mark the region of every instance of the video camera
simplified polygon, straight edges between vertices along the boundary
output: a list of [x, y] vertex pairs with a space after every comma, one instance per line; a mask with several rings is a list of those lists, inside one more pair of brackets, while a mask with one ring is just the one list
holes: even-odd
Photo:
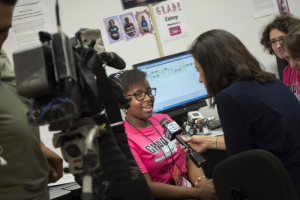
[[76, 45], [72, 46], [70, 40], [60, 29], [60, 24], [58, 19], [58, 33], [51, 34], [44, 32], [39, 33], [41, 45], [13, 53], [18, 94], [30, 98], [30, 108], [27, 114], [28, 121], [32, 125], [37, 126], [49, 124], [49, 131], [63, 131], [54, 135], [53, 143], [56, 148], [60, 147], [64, 158], [69, 164], [69, 172], [73, 173], [77, 182], [83, 186], [82, 199], [153, 199], [153, 196], [130, 151], [119, 108], [129, 109], [129, 100], [124, 97], [121, 86], [115, 81], [107, 77], [105, 70], [106, 64], [122, 70], [125, 66], [125, 62], [117, 54], [104, 52], [99, 53], [93, 49], [97, 40], [83, 41], [80, 35], [81, 31], [75, 34]]

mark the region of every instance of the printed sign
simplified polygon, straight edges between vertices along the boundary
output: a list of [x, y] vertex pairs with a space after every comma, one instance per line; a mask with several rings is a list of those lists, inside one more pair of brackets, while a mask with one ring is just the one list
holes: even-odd
[[159, 28], [159, 29], [164, 41], [167, 42], [188, 36], [188, 32], [182, 6], [181, 5], [180, 0], [170, 0], [160, 3], [152, 8], [154, 8], [155, 17]]

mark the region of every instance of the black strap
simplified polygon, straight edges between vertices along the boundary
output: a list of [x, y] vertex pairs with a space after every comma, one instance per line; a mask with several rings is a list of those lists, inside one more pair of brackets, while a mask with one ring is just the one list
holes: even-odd
[[93, 51], [93, 55], [89, 61], [87, 62], [87, 66], [93, 71], [97, 78], [97, 82], [99, 98], [101, 99], [105, 109], [106, 109], [107, 116], [111, 124], [122, 121], [122, 116], [121, 118], [120, 110], [117, 99], [116, 98], [111, 87], [106, 74], [105, 70], [102, 65], [103, 64], [101, 60], [98, 56], [95, 51]]

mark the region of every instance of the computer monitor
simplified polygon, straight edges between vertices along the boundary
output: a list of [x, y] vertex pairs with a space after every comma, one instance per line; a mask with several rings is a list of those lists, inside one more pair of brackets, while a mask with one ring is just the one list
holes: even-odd
[[205, 99], [209, 96], [203, 83], [199, 83], [199, 74], [196, 70], [193, 56], [186, 52], [180, 53], [145, 62], [133, 65], [133, 68], [143, 71], [147, 74], [147, 79], [151, 87], [156, 87], [156, 93], [153, 111], [155, 113], [163, 113], [167, 114], [171, 117], [175, 117], [186, 113], [190, 111], [197, 110], [202, 107], [207, 106]]

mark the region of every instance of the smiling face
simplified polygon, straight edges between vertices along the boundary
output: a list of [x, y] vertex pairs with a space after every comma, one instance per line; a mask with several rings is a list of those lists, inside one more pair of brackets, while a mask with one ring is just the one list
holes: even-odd
[[2, 46], [8, 35], [9, 29], [11, 27], [12, 23], [12, 18], [13, 10], [14, 6], [12, 5], [5, 5], [1, 3], [0, 4], [0, 11], [1, 9], [0, 16], [0, 48], [1, 50]]
[[[273, 41], [283, 39], [286, 35], [286, 33], [282, 32], [277, 29], [272, 29], [269, 35], [270, 39], [270, 41]], [[275, 43], [277, 44], [276, 45], [272, 45], [272, 48], [277, 56], [282, 59], [286, 58], [285, 57], [285, 53], [279, 41]]]
[[[134, 97], [136, 96], [128, 96], [127, 98], [131, 97], [132, 99], [130, 103], [130, 107], [127, 111], [126, 115], [126, 119], [133, 125], [137, 128], [141, 128], [145, 122], [148, 122], [148, 117], [149, 119], [152, 115], [153, 108], [155, 97], [151, 98], [146, 94], [144, 99], [140, 101], [139, 101]], [[145, 80], [144, 84], [130, 87], [129, 91], [125, 93], [125, 96], [130, 95], [134, 93], [147, 91], [151, 88], [148, 82], [148, 81]]]
[[289, 63], [291, 67], [292, 68], [296, 69], [299, 74], [300, 74], [300, 52], [294, 52], [292, 53], [289, 49], [285, 48], [285, 54], [286, 58]]

